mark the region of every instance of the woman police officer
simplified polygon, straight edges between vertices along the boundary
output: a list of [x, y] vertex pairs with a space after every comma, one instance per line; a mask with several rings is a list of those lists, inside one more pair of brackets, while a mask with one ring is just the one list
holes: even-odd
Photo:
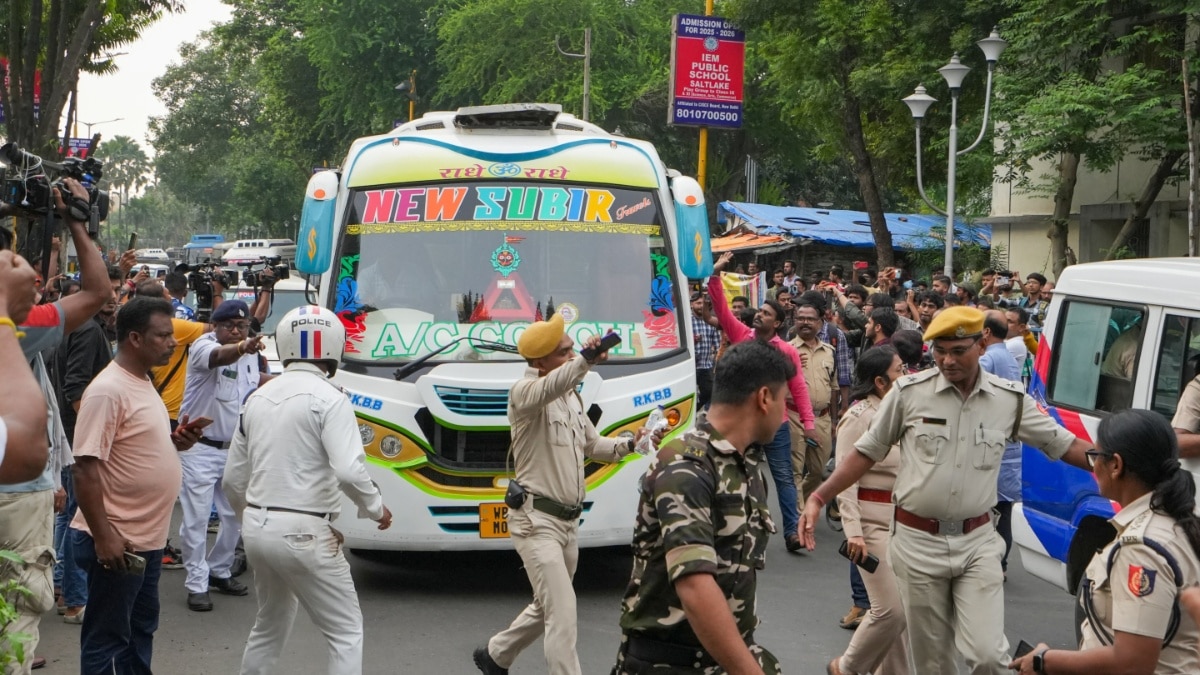
[[1033, 652], [1014, 661], [1009, 667], [1023, 674], [1044, 673], [1053, 675], [1122, 673], [1166, 675], [1200, 672], [1200, 630], [1192, 617], [1179, 609], [1180, 589], [1200, 582], [1200, 522], [1195, 513], [1195, 485], [1192, 475], [1179, 464], [1176, 436], [1167, 421], [1155, 411], [1126, 410], [1102, 419], [1097, 432], [1095, 450], [1087, 452], [1101, 495], [1121, 505], [1119, 511], [1110, 521], [1116, 530], [1116, 539], [1096, 554], [1087, 568], [1081, 600], [1087, 617], [1082, 627], [1083, 639], [1080, 651], [1050, 650], [1040, 643]]
[[[900, 462], [899, 449], [894, 446], [884, 460], [875, 464], [857, 483], [839, 495], [838, 502], [847, 542], [847, 551], [852, 560], [860, 563], [872, 551], [880, 560], [875, 573], [862, 575], [872, 605], [843, 655], [827, 665], [829, 675], [872, 673], [878, 675], [906, 675], [909, 671], [905, 632], [906, 622], [895, 578], [885, 559], [892, 526], [893, 505], [891, 492]], [[854, 444], [870, 425], [882, 398], [891, 388], [894, 381], [907, 373], [906, 366], [892, 345], [873, 347], [863, 354], [856, 366], [856, 387], [851, 396], [856, 401], [839, 424], [837, 454], [839, 462], [847, 452], [854, 452]]]

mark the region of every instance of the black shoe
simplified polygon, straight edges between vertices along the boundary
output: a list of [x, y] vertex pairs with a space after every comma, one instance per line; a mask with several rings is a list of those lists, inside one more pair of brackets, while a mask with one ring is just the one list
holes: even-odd
[[247, 560], [244, 556], [236, 555], [231, 566], [231, 578], [235, 578], [246, 572], [248, 565]]
[[189, 593], [187, 599], [187, 605], [189, 610], [194, 611], [210, 611], [214, 608], [208, 592], [200, 593]]
[[502, 668], [494, 661], [490, 655], [486, 646], [482, 646], [475, 649], [473, 653], [473, 659], [475, 664], [484, 675], [508, 675], [508, 669]]
[[803, 548], [800, 538], [796, 535], [792, 535], [786, 536], [785, 541], [786, 551], [793, 553], [801, 553]]
[[249, 591], [248, 587], [241, 583], [231, 577], [222, 579], [209, 576], [209, 582], [210, 588], [226, 595], [239, 596], [243, 596], [247, 595]]

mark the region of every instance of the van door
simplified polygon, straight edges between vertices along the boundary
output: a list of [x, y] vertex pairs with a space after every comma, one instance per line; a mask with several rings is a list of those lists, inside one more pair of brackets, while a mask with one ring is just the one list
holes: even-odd
[[1183, 433], [1181, 437], [1181, 456], [1194, 458], [1189, 464], [1194, 474], [1200, 467], [1200, 462], [1194, 462], [1195, 458], [1200, 457], [1200, 445], [1185, 436], [1200, 433], [1200, 425], [1193, 420], [1195, 414], [1187, 414], [1176, 419], [1179, 403], [1184, 391], [1200, 373], [1200, 315], [1185, 310], [1169, 309], [1164, 312], [1151, 400], [1149, 408], [1162, 415]]
[[[1106, 300], [1065, 296], [1052, 314], [1052, 345], [1042, 344], [1041, 351], [1050, 346], [1049, 364], [1041, 372], [1045, 378], [1044, 403], [1049, 414], [1071, 432], [1090, 441], [1102, 415], [1134, 407], [1145, 407], [1149, 398], [1147, 384], [1138, 385], [1139, 373], [1154, 366], [1148, 351], [1157, 341], [1157, 327], [1152, 321], [1159, 319], [1161, 310]], [[1025, 445], [1022, 455], [1022, 502], [1014, 513], [1014, 543], [1021, 547], [1023, 564], [1031, 573], [1072, 592], [1084, 565], [1094, 552], [1094, 546], [1081, 554], [1081, 542], [1100, 535], [1112, 514], [1111, 503], [1099, 496], [1094, 477], [1088, 472], [1048, 458], [1039, 450]]]

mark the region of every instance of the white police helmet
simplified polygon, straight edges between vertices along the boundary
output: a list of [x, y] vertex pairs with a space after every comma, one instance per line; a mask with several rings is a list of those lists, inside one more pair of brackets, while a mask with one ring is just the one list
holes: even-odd
[[275, 340], [278, 356], [284, 366], [294, 361], [325, 363], [329, 368], [328, 376], [332, 377], [338, 366], [344, 351], [346, 336], [345, 329], [340, 320], [332, 311], [317, 306], [309, 305], [291, 310], [280, 319], [276, 327]]

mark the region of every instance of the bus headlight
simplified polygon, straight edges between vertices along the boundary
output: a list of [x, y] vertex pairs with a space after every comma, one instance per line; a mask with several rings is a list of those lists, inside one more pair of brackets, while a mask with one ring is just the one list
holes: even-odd
[[369, 445], [374, 441], [375, 435], [374, 429], [370, 426], [361, 422], [358, 426], [362, 444], [365, 446]]
[[390, 463], [407, 463], [427, 457], [424, 447], [398, 429], [369, 418], [359, 417], [357, 426], [365, 453], [370, 458]]
[[401, 441], [396, 435], [387, 435], [380, 441], [380, 451], [383, 456], [389, 459], [393, 459], [398, 456], [403, 448]]

